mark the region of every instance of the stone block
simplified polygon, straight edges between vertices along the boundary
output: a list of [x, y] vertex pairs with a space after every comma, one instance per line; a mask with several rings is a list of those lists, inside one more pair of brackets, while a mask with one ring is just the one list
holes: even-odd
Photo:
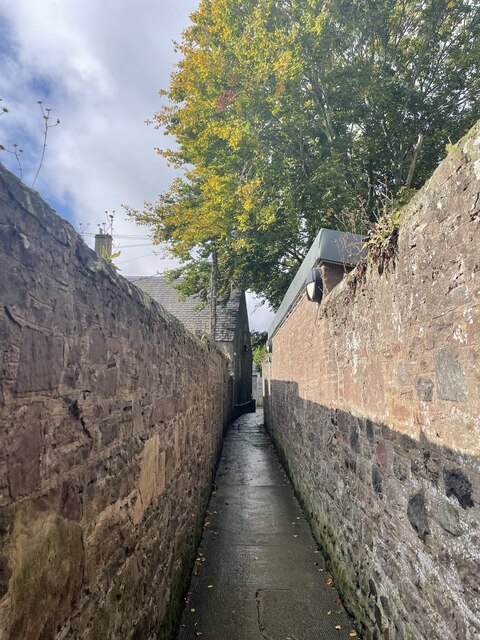
[[24, 426], [17, 425], [16, 429], [10, 433], [7, 441], [8, 457], [7, 464], [10, 494], [13, 501], [19, 497], [28, 495], [40, 487], [40, 458], [42, 450], [42, 426], [37, 412], [31, 411], [26, 414], [26, 420]]
[[94, 329], [90, 335], [89, 348], [89, 359], [92, 364], [106, 364], [107, 356], [107, 345], [105, 336], [103, 332], [99, 329]]
[[371, 477], [372, 482], [372, 486], [374, 490], [377, 494], [382, 495], [382, 475], [379, 469], [375, 464], [372, 468]]
[[407, 513], [408, 519], [413, 528], [422, 542], [425, 542], [427, 536], [430, 532], [430, 530], [425, 502], [425, 497], [423, 492], [418, 492], [410, 498], [408, 505]]
[[443, 502], [438, 505], [437, 514], [438, 521], [441, 527], [453, 536], [458, 536], [462, 534], [462, 527], [458, 512], [449, 502]]
[[454, 496], [462, 507], [464, 509], [473, 507], [474, 503], [472, 497], [472, 485], [468, 477], [462, 470], [455, 468], [451, 469], [445, 469], [443, 473], [446, 493], [447, 496]]
[[64, 341], [62, 337], [53, 336], [25, 326], [22, 331], [20, 350], [20, 356], [16, 384], [16, 392], [20, 394], [41, 391], [50, 391], [56, 389], [59, 384], [64, 365]]
[[165, 451], [159, 451], [160, 439], [157, 433], [146, 442], [143, 450], [140, 475], [138, 485], [138, 494], [133, 517], [134, 524], [138, 524], [142, 518], [146, 510], [163, 492], [165, 488]]
[[437, 393], [441, 399], [457, 402], [464, 402], [468, 399], [469, 387], [468, 382], [464, 372], [459, 364], [457, 356], [448, 348], [440, 348], [435, 353], [435, 365]]
[[418, 398], [422, 401], [427, 402], [431, 402], [433, 398], [433, 391], [434, 387], [433, 383], [430, 378], [424, 376], [420, 376], [416, 378], [415, 385]]

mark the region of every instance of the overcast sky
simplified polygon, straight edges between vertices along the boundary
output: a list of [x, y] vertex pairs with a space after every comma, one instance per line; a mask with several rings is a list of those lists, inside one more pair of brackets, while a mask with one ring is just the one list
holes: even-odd
[[[13, 143], [24, 150], [21, 159], [24, 182], [31, 187], [40, 159], [43, 141], [43, 121], [38, 100], [51, 109], [49, 122], [61, 121], [59, 126], [49, 129], [45, 159], [35, 187], [49, 203], [79, 231], [84, 230], [87, 243], [93, 246], [93, 236], [99, 224], [105, 222], [105, 211], [115, 211], [114, 233], [115, 245], [122, 254], [116, 261], [123, 275], [151, 275], [168, 267], [169, 263], [153, 252], [146, 229], [126, 220], [121, 203], [140, 208], [144, 200], [153, 200], [170, 184], [173, 174], [153, 148], [167, 143], [167, 138], [144, 122], [160, 108], [158, 89], [168, 87], [169, 77], [176, 59], [172, 40], [178, 40], [198, 2], [193, 0], [0, 0], [0, 106], [9, 110], [0, 117], [0, 142], [7, 150], [14, 151]], [[254, 312], [255, 302], [249, 295], [250, 323], [252, 329], [267, 329], [272, 315], [264, 304]], [[14, 154], [3, 151], [0, 160], [15, 173], [20, 173]]]

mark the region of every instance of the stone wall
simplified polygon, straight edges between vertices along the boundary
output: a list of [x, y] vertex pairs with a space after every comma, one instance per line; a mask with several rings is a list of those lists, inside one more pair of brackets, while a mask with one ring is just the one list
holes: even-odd
[[239, 311], [234, 343], [234, 348], [236, 355], [235, 360], [236, 374], [241, 383], [236, 391], [235, 404], [240, 405], [251, 402], [252, 396], [252, 366], [253, 362], [252, 357], [251, 337], [250, 333], [245, 293], [243, 291]]
[[232, 320], [234, 331], [233, 341], [221, 341], [217, 339], [217, 343], [228, 355], [230, 359], [230, 365], [233, 376], [234, 384], [232, 402], [233, 400], [233, 411], [236, 416], [244, 413], [252, 398], [252, 356], [251, 341], [245, 292], [241, 291], [239, 294], [239, 303], [238, 310]]
[[0, 640], [75, 638], [95, 640], [170, 638], [201, 527], [202, 516], [210, 490], [214, 464], [231, 405], [227, 360], [216, 347], [197, 340], [175, 319], [91, 252], [65, 221], [0, 165]]
[[267, 422], [312, 523], [313, 530], [331, 561], [334, 577], [350, 610], [361, 624], [366, 638], [395, 640], [470, 640], [480, 636], [480, 464], [480, 128], [478, 124], [439, 167], [429, 182], [403, 213], [396, 260], [382, 276], [372, 266], [354, 294], [344, 280], [319, 306], [303, 298], [273, 337], [271, 358], [264, 368]]

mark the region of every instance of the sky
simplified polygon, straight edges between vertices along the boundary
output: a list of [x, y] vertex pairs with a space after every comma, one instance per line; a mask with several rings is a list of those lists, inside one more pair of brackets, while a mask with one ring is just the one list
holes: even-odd
[[[197, 8], [197, 0], [0, 0], [0, 144], [6, 149], [0, 153], [0, 160], [17, 176], [21, 171], [14, 151], [24, 150], [19, 156], [23, 182], [32, 187], [42, 154], [45, 122], [41, 109], [50, 109], [48, 125], [61, 124], [48, 128], [45, 156], [35, 186], [45, 200], [62, 216], [68, 219], [89, 245], [93, 247], [93, 235], [114, 211], [114, 248], [122, 253], [115, 261], [123, 275], [153, 275], [174, 265], [158, 248], [152, 246], [147, 229], [128, 220], [121, 204], [141, 208], [145, 200], [152, 201], [169, 186], [174, 174], [153, 148], [173, 144], [163, 133], [144, 123], [161, 107], [158, 90], [168, 87], [170, 75], [177, 59], [173, 42], [181, 40], [181, 33], [189, 23], [189, 14]], [[266, 305], [258, 306], [261, 301], [247, 293], [251, 330], [267, 330], [273, 315]]]

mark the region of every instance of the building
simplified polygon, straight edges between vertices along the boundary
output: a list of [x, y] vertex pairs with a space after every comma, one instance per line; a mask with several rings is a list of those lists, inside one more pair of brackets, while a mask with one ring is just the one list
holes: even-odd
[[[234, 413], [238, 415], [252, 408], [252, 354], [246, 301], [244, 292], [239, 290], [232, 290], [229, 300], [225, 303], [219, 300], [217, 304], [215, 342], [229, 357], [231, 364], [231, 370], [233, 377], [233, 395]], [[191, 331], [199, 336], [211, 333], [210, 309], [208, 305], [204, 305], [198, 296], [188, 296], [182, 297], [174, 285], [165, 278], [160, 276], [133, 276], [127, 278], [133, 283], [158, 302], [169, 312], [176, 317]]]

